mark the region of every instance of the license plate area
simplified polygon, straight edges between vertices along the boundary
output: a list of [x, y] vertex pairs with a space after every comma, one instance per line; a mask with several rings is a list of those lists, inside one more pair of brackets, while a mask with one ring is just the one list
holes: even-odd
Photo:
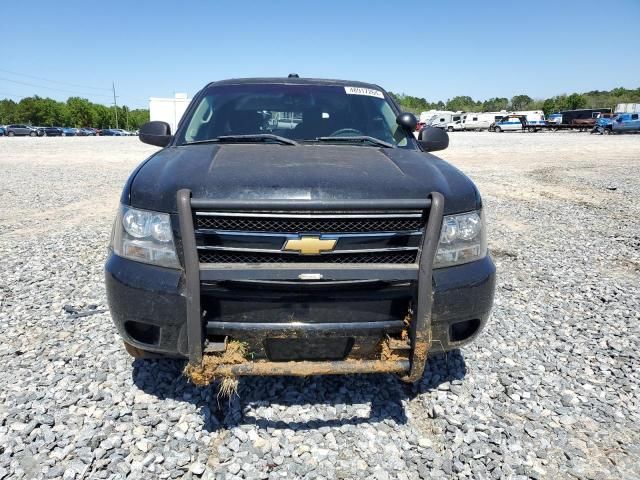
[[317, 361], [331, 361], [344, 360], [349, 354], [354, 344], [354, 338], [348, 337], [333, 337], [329, 338], [312, 338], [308, 339], [298, 338], [267, 338], [264, 342], [265, 351], [268, 359], [272, 361], [300, 361], [304, 360]]

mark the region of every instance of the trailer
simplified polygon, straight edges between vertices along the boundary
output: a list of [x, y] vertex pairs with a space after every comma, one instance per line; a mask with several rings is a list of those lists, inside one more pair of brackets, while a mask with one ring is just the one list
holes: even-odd
[[617, 105], [615, 109], [615, 113], [640, 113], [640, 103], [622, 103]]

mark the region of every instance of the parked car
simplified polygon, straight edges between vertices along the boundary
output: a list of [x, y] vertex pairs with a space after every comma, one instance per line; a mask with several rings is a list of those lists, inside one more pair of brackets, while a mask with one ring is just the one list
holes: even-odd
[[596, 132], [607, 135], [619, 133], [632, 132], [640, 132], [640, 113], [620, 113], [611, 118], [601, 117], [597, 119], [596, 124], [592, 132], [592, 133]]
[[37, 130], [29, 126], [22, 124], [13, 124], [5, 126], [6, 135], [11, 137], [16, 136], [28, 136], [37, 137]]
[[[483, 202], [473, 182], [459, 170], [430, 153], [448, 147], [448, 134], [439, 128], [424, 128], [417, 139], [412, 134], [418, 120], [411, 114], [402, 112], [389, 94], [376, 85], [359, 82], [292, 78], [238, 79], [210, 83], [197, 94], [175, 133], [166, 122], [152, 121], [140, 128], [140, 141], [162, 148], [141, 164], [124, 186], [104, 272], [111, 315], [129, 353], [137, 357], [153, 354], [189, 358], [187, 373], [203, 368], [202, 384], [225, 375], [307, 375], [349, 373], [398, 373], [405, 382], [421, 380], [428, 353], [453, 350], [476, 339], [488, 320], [494, 296], [495, 268], [487, 247]], [[266, 121], [264, 113], [293, 112], [300, 113], [300, 122], [285, 126]]]
[[95, 130], [96, 129], [85, 127], [78, 129], [77, 134], [77, 136], [94, 136], [96, 135]]
[[62, 128], [63, 132], [62, 136], [76, 136], [77, 134], [77, 129], [72, 127], [64, 127]]
[[5, 134], [5, 128], [2, 126], [0, 126], [0, 136], [4, 136]]
[[46, 136], [62, 136], [63, 134], [63, 128], [59, 127], [55, 127], [53, 126], [51, 127], [43, 127], [43, 134]]
[[101, 131], [101, 135], [104, 136], [123, 136], [123, 133], [118, 129], [102, 129]]

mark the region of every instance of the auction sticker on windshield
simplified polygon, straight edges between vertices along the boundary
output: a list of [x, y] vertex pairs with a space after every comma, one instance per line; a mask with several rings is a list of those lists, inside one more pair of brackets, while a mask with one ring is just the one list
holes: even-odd
[[379, 98], [385, 98], [382, 92], [374, 89], [358, 87], [348, 86], [344, 86], [346, 94], [353, 95], [360, 95], [371, 96]]

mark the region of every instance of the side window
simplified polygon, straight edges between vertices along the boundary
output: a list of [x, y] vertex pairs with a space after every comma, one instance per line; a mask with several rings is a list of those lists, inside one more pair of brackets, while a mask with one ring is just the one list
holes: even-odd
[[632, 120], [638, 120], [639, 116], [638, 114], [632, 114], [631, 119]]
[[397, 143], [397, 146], [402, 147], [407, 146], [408, 142], [405, 134], [396, 122], [396, 116], [392, 109], [386, 101], [384, 101], [379, 103], [380, 113], [382, 116], [383, 121], [388, 125], [386, 131], [391, 131], [393, 137]]
[[474, 123], [476, 121], [478, 121], [478, 117], [473, 117], [473, 119]]

